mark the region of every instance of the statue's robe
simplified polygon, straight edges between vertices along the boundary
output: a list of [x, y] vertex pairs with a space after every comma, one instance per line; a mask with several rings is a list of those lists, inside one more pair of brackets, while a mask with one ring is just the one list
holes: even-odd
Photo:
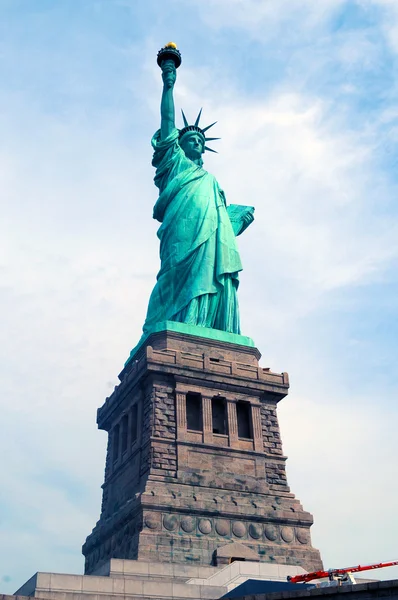
[[159, 198], [155, 205], [153, 215], [161, 224], [157, 234], [160, 240], [160, 253], [161, 267], [157, 277], [157, 281], [150, 298], [144, 329], [144, 335], [149, 333], [156, 324], [167, 320], [213, 328], [240, 334], [239, 312], [236, 291], [238, 287], [238, 273], [242, 268], [233, 228], [227, 212], [225, 197], [215, 177], [186, 157], [178, 142], [178, 130], [176, 129], [164, 140], [160, 140], [160, 131], [156, 132], [152, 140], [154, 151], [152, 164], [156, 169], [155, 184], [159, 189]]

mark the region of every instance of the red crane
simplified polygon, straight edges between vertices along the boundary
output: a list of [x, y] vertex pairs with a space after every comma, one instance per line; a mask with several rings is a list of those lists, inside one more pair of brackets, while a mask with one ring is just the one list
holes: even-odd
[[305, 583], [316, 579], [329, 578], [330, 581], [341, 579], [345, 575], [352, 573], [382, 568], [390, 566], [398, 565], [398, 559], [397, 561], [383, 562], [363, 566], [359, 565], [347, 568], [343, 568], [331, 569], [327, 571], [323, 570], [292, 576], [288, 576], [287, 580], [292, 583]]

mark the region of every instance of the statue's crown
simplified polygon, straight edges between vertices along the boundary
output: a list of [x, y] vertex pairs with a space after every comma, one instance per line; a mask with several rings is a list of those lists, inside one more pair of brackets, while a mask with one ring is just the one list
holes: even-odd
[[208, 141], [217, 140], [221, 138], [209, 138], [205, 136], [205, 132], [218, 122], [217, 121], [209, 125], [204, 128], [199, 127], [199, 123], [202, 111], [202, 109], [200, 109], [199, 113], [195, 122], [193, 125], [189, 125], [189, 124], [182, 109], [182, 115], [184, 123], [184, 127], [179, 131], [179, 138], [181, 139], [183, 135], [189, 132], [194, 132], [199, 134], [203, 137], [204, 145], [204, 149], [215, 153], [218, 151], [213, 150], [204, 144]]

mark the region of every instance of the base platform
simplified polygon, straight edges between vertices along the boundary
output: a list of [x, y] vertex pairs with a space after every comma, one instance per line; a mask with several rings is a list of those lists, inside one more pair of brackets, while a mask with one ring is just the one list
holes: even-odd
[[99, 570], [91, 575], [78, 575], [51, 573], [37, 573], [15, 592], [16, 596], [34, 597], [50, 600], [162, 600], [170, 599], [181, 600], [195, 599], [202, 600], [216, 600], [248, 579], [258, 579], [280, 581], [286, 581], [287, 576], [304, 572], [301, 568], [245, 562], [236, 562], [223, 568], [188, 565], [181, 565], [127, 560], [113, 559], [103, 564]]

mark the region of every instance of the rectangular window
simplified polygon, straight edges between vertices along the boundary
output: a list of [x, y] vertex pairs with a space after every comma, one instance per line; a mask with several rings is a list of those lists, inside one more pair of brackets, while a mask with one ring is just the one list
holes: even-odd
[[196, 393], [188, 393], [186, 396], [186, 409], [187, 429], [195, 431], [203, 431], [202, 405], [202, 399], [200, 394]]
[[114, 463], [118, 460], [119, 456], [119, 443], [120, 427], [119, 425], [120, 424], [116, 425], [113, 431], [113, 448], [112, 452], [113, 462]]
[[137, 439], [138, 427], [138, 405], [134, 404], [132, 408], [131, 415], [131, 444], [135, 443]]
[[238, 401], [236, 405], [237, 420], [238, 430], [238, 437], [240, 438], [253, 439], [252, 427], [251, 414], [251, 407], [249, 402]]
[[128, 415], [124, 415], [122, 419], [121, 426], [121, 450], [122, 454], [127, 451], [128, 439]]
[[212, 423], [213, 433], [226, 435], [228, 431], [227, 428], [227, 416], [226, 403], [225, 398], [213, 397], [212, 400]]

